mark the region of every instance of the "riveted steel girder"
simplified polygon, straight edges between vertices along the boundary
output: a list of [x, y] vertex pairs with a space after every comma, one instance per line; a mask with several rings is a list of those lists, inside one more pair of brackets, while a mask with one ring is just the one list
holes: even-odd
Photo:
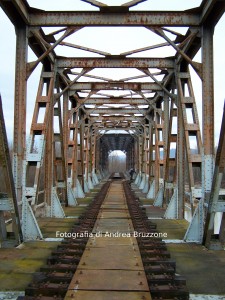
[[97, 12], [58, 12], [52, 11], [50, 12], [32, 9], [25, 0], [14, 0], [10, 1], [2, 1], [0, 5], [6, 13], [14, 25], [22, 24], [40, 26], [67, 26], [71, 25], [86, 26], [193, 26], [198, 26], [206, 22], [210, 22], [214, 27], [224, 12], [225, 6], [224, 1], [210, 0], [202, 1], [200, 8], [197, 8], [190, 11], [179, 11], [137, 12], [116, 13], [112, 12], [101, 14]]
[[89, 112], [95, 114], [109, 114], [111, 115], [116, 114], [120, 114], [122, 115], [127, 114], [131, 115], [136, 114], [144, 114], [148, 111], [144, 109], [134, 109], [130, 108], [126, 109], [122, 108], [99, 108], [97, 109], [86, 109], [86, 112], [89, 113]]
[[58, 68], [157, 68], [162, 69], [169, 68], [174, 69], [174, 62], [173, 58], [125, 58], [121, 56], [114, 56], [112, 55], [106, 58], [89, 58], [59, 57], [57, 63]]
[[92, 122], [99, 122], [108, 121], [117, 120], [124, 121], [128, 120], [132, 121], [141, 122], [141, 124], [144, 120], [144, 115], [143, 117], [141, 116], [136, 117], [130, 116], [115, 116], [111, 115], [113, 116], [101, 116], [95, 117], [97, 116], [90, 116]]
[[30, 8], [27, 2], [28, 1], [18, 0], [14, 0], [10, 1], [2, 1], [1, 0], [0, 5], [5, 12], [8, 16], [11, 21], [15, 26], [23, 24], [24, 26], [25, 24], [28, 25], [29, 23], [29, 18]]
[[147, 83], [131, 82], [127, 83], [123, 82], [115, 81], [113, 82], [77, 82], [73, 84], [70, 88], [70, 90], [77, 90], [75, 91], [84, 90], [93, 90], [91, 91], [98, 90], [117, 90], [115, 89], [122, 90], [131, 90], [136, 91], [136, 90], [140, 91], [145, 90], [150, 90], [159, 91], [163, 89], [156, 83], [149, 82]]
[[86, 26], [162, 26], [197, 26], [209, 20], [215, 24], [216, 24], [223, 13], [224, 9], [224, 1], [210, 0], [203, 1], [199, 9], [188, 11], [170, 11], [144, 12], [136, 11], [121, 13], [120, 14], [113, 12], [105, 12], [103, 15], [93, 11], [91, 12], [60, 12], [52, 11], [50, 12], [38, 10], [34, 11], [28, 4], [27, 1], [21, 0], [14, 0], [10, 1], [1, 1], [0, 5], [9, 17], [14, 25], [24, 23], [28, 25], [41, 26], [67, 26], [71, 25]]
[[[118, 97], [102, 98], [98, 98], [94, 97], [92, 98], [91, 98], [86, 101], [85, 100], [85, 105], [89, 104], [91, 105], [95, 105], [112, 104], [125, 104], [140, 105], [144, 105], [148, 104], [147, 101], [141, 98], [128, 98]], [[80, 98], [81, 102], [84, 98]], [[152, 100], [150, 97], [149, 101]]]
[[104, 13], [94, 12], [83, 12], [85, 11], [77, 12], [72, 12], [64, 11], [66, 12], [47, 11], [49, 12], [42, 11], [38, 11], [30, 14], [30, 25], [35, 26], [153, 26], [198, 26], [199, 24], [200, 17], [198, 13], [179, 11], [164, 12], [162, 11], [157, 12], [155, 11], [136, 12], [118, 13], [108, 12]]
[[10, 1], [1, 1], [0, 5], [9, 17], [14, 25], [24, 23], [28, 25], [39, 26], [78, 26], [154, 26], [197, 26], [209, 20], [215, 25], [223, 14], [225, 5], [224, 1], [208, 0], [203, 1], [199, 9], [197, 9], [190, 11], [150, 11], [146, 12], [140, 11], [120, 12], [119, 14], [114, 12], [105, 12], [104, 14], [93, 11], [85, 12], [84, 11], [78, 12], [67, 11], [63, 12], [35, 10], [32, 9], [25, 0], [14, 0]]
[[225, 9], [225, 3], [224, 1], [212, 0], [203, 0], [201, 5], [200, 7], [201, 13], [200, 18], [201, 24], [208, 23], [209, 23], [213, 26], [215, 26], [223, 14]]

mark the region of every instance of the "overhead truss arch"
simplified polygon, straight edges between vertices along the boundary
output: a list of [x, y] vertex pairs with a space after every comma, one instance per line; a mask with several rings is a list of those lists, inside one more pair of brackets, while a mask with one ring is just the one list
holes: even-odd
[[[138, 175], [136, 182], [141, 189], [147, 192], [147, 197], [155, 197], [160, 205], [167, 207], [172, 199], [177, 202], [169, 207], [176, 207], [176, 217], [184, 218], [185, 206], [189, 204], [192, 216], [200, 203], [209, 201], [214, 168], [214, 121], [213, 108], [214, 104], [213, 83], [213, 31], [225, 9], [224, 1], [214, 0], [203, 0], [200, 6], [184, 11], [147, 11], [129, 10], [134, 6], [146, 1], [141, 0], [125, 2], [122, 6], [109, 6], [99, 1], [90, 0], [85, 2], [100, 9], [83, 11], [48, 11], [31, 7], [26, 0], [1, 1], [0, 5], [15, 26], [17, 39], [16, 58], [14, 145], [14, 156], [13, 169], [18, 202], [29, 208], [33, 219], [41, 208], [46, 215], [64, 217], [62, 205], [76, 205], [76, 197], [84, 196], [107, 172], [108, 154], [110, 150], [123, 150], [127, 156], [127, 169], [136, 168]], [[139, 47], [115, 54], [104, 49], [96, 49], [95, 43], [89, 47], [74, 42], [77, 33], [82, 34], [82, 29], [88, 27], [115, 27], [144, 28], [158, 38], [161, 42]], [[41, 72], [28, 143], [26, 131], [27, 83], [31, 75], [39, 64], [43, 64]], [[203, 120], [202, 136], [200, 126], [190, 69], [194, 69], [202, 82]], [[37, 58], [33, 61], [26, 60], [29, 46]], [[194, 61], [196, 54], [201, 48], [202, 54], [201, 61]], [[162, 49], [170, 50], [174, 55], [160, 55]], [[72, 51], [80, 51], [84, 54], [71, 56]], [[197, 143], [193, 152], [193, 139]], [[196, 174], [201, 174], [201, 179], [196, 178]], [[30, 183], [27, 177], [32, 178]]]

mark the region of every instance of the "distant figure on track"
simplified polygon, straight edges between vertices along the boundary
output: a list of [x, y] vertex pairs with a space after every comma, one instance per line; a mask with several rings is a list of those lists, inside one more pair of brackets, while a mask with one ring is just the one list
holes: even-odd
[[134, 169], [135, 168], [131, 168], [129, 172], [130, 176], [130, 181], [134, 180], [133, 179], [134, 172], [135, 173], [136, 173]]

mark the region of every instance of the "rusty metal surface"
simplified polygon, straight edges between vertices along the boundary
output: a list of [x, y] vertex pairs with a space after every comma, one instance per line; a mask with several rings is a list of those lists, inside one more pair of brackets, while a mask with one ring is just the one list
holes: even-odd
[[106, 245], [107, 244], [108, 246], [117, 244], [117, 246], [120, 245], [122, 246], [127, 245], [137, 245], [137, 241], [136, 238], [132, 237], [119, 237], [115, 239], [113, 239], [110, 237], [103, 236], [105, 237], [100, 237], [96, 238], [94, 237], [89, 239], [87, 245], [87, 247], [102, 247]]
[[116, 202], [114, 201], [107, 201], [107, 204], [103, 204], [101, 207], [101, 211], [107, 210], [108, 209], [112, 209], [116, 211], [119, 210], [125, 210], [127, 209], [127, 205], [125, 204], [114, 203]]
[[114, 232], [119, 231], [123, 233], [132, 232], [133, 232], [133, 228], [131, 219], [126, 217], [122, 218], [119, 219], [117, 218], [112, 218], [108, 219], [104, 218], [105, 219], [100, 219], [97, 221], [93, 230], [93, 232], [100, 232], [104, 233], [109, 232]]
[[[109, 90], [113, 90], [117, 88], [121, 90], [140, 90], [138, 91], [145, 90], [152, 90], [157, 91], [161, 90], [160, 86], [158, 84], [154, 83], [142, 83], [134, 82], [128, 83], [120, 82], [116, 82], [112, 81], [114, 82], [99, 83], [101, 82], [81, 82], [75, 83], [71, 86], [70, 90], [76, 90], [74, 91], [85, 90]], [[163, 84], [163, 82], [160, 83]]]
[[58, 64], [58, 68], [159, 68], [161, 69], [166, 68], [173, 69], [174, 67], [174, 62], [172, 59], [168, 58], [122, 58], [118, 57], [113, 59], [109, 58], [98, 58], [100, 57], [92, 58], [79, 58], [67, 57], [65, 58], [59, 58], [57, 64]]
[[9, 235], [6, 224], [6, 221], [12, 218], [12, 231], [14, 234], [14, 244], [18, 244], [23, 242], [23, 235], [20, 220], [19, 209], [18, 211], [16, 192], [13, 177], [11, 161], [10, 155], [4, 118], [2, 104], [2, 99], [0, 94], [0, 174], [3, 175], [3, 180], [1, 181], [0, 198], [0, 224], [1, 222], [0, 229], [0, 243], [3, 249], [5, 242], [7, 248], [7, 240]]
[[117, 220], [115, 219], [119, 219], [123, 218], [122, 219], [126, 218], [129, 219], [129, 215], [128, 211], [120, 210], [110, 210], [109, 208], [108, 212], [105, 208], [105, 210], [101, 211], [99, 215], [100, 218], [103, 219], [112, 219]]
[[[81, 260], [80, 265], [82, 269], [95, 269], [102, 270], [100, 269], [117, 270], [121, 270], [121, 269], [130, 271], [133, 270], [143, 270], [142, 262], [139, 250], [137, 245], [123, 245], [117, 244], [117, 237], [113, 238], [110, 238], [114, 240], [113, 244], [109, 245], [105, 242], [99, 247], [88, 247], [84, 252]], [[126, 256], [126, 259], [123, 258]]]
[[[147, 113], [148, 109], [147, 108], [143, 109], [137, 109], [130, 107], [132, 108], [125, 109], [124, 108], [122, 113], [120, 108], [116, 109], [117, 108], [111, 108], [110, 113], [111, 115], [123, 114], [132, 114], [130, 115], [137, 114], [143, 114]], [[99, 108], [86, 108], [87, 115], [90, 115], [94, 113], [102, 115], [107, 114], [109, 114], [109, 111], [107, 107], [103, 108], [97, 109]]]
[[85, 270], [78, 268], [76, 272], [74, 277], [71, 282], [68, 289], [71, 290], [102, 290], [119, 291], [117, 290], [124, 291], [147, 291], [149, 290], [146, 278], [144, 271], [120, 270], [122, 269], [116, 270], [98, 270], [100, 269], [94, 270]]
[[[168, 252], [165, 244], [161, 238], [155, 238], [140, 236], [137, 238], [139, 249], [149, 285], [149, 288], [152, 298], [161, 299], [172, 299], [177, 298], [185, 300], [189, 300], [189, 294], [186, 285], [185, 279], [175, 273], [175, 269], [176, 267], [175, 262], [171, 261], [169, 252]], [[130, 214], [132, 218], [133, 224], [135, 231], [140, 232], [157, 233], [156, 226], [152, 221], [148, 220], [146, 213], [142, 209], [140, 205], [140, 201], [137, 200], [133, 191], [129, 187], [128, 183], [124, 182], [124, 189]]]
[[115, 25], [140, 26], [149, 25], [169, 26], [173, 25], [178, 26], [185, 26], [189, 25], [194, 26], [198, 26], [200, 19], [198, 14], [193, 13], [181, 12], [178, 11], [174, 12], [130, 12], [126, 14], [121, 13], [119, 14], [114, 13], [109, 14], [105, 13], [101, 15], [95, 12], [42, 12], [39, 14], [38, 12], [30, 14], [30, 24], [33, 26], [67, 26], [71, 25], [76, 26], [110, 26]]
[[[94, 236], [90, 237], [75, 274], [69, 286], [69, 290], [76, 292], [84, 291], [91, 291], [85, 295], [89, 296], [94, 291], [99, 291], [100, 297], [105, 297], [103, 291], [133, 291], [148, 291], [148, 283], [144, 271], [141, 256], [137, 244], [136, 238], [132, 237], [133, 227], [127, 207], [124, 193], [122, 183], [116, 183], [112, 182], [102, 205], [107, 205], [107, 209], [102, 207], [98, 215], [93, 231]], [[124, 206], [124, 209], [115, 209], [115, 204]], [[68, 300], [71, 295], [71, 291], [69, 291], [66, 296]], [[128, 297], [128, 295], [119, 294], [118, 297]], [[138, 296], [131, 293], [131, 299]], [[124, 231], [125, 236], [121, 236]], [[99, 231], [101, 235], [99, 238]]]
[[143, 299], [147, 300], [151, 300], [151, 296], [148, 292], [132, 291], [121, 292], [115, 291], [85, 291], [77, 290], [75, 291], [68, 291], [64, 300], [68, 300], [72, 299], [77, 300], [88, 300], [92, 299], [105, 300], [143, 300]]
[[[119, 103], [126, 104], [130, 104], [130, 99], [128, 98], [120, 97], [116, 97], [117, 96], [108, 98], [93, 97], [89, 99], [84, 103], [88, 104], [92, 104], [99, 105], [106, 104]], [[144, 105], [146, 104], [146, 100], [139, 98], [133, 97], [132, 100], [132, 104], [135, 105]], [[83, 100], [82, 98], [81, 96], [81, 100]]]

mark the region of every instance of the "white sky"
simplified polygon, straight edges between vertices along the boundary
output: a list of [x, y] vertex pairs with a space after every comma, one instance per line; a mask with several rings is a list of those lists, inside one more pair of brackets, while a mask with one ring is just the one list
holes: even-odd
[[[164, 41], [152, 34], [149, 30], [142, 28], [84, 28], [76, 33], [73, 37], [73, 42], [76, 44], [97, 49], [115, 54], [120, 54], [120, 53]], [[0, 38], [1, 42], [0, 53], [0, 92], [2, 96], [5, 119], [9, 140], [12, 140], [13, 126], [14, 79], [15, 57], [15, 38], [14, 27], [4, 14], [0, 8]], [[214, 38], [214, 49], [215, 105], [215, 135], [217, 144], [221, 123], [223, 105], [225, 94], [224, 81], [225, 57], [225, 44], [224, 39], [225, 17], [224, 15], [216, 27]], [[201, 1], [197, 0], [188, 1], [172, 0], [150, 0], [132, 8], [134, 10], [179, 10], [188, 9], [199, 5]], [[98, 10], [97, 8], [81, 1], [67, 0], [62, 1], [50, 0], [29, 0], [30, 5], [48, 10]], [[35, 98], [36, 98], [37, 86], [39, 79], [40, 65], [28, 80], [28, 92], [27, 99], [28, 103], [27, 118], [27, 124], [29, 129], [32, 117]], [[192, 72], [193, 76], [192, 80], [194, 87], [196, 99], [198, 107], [200, 122], [201, 120], [201, 84], [200, 80], [196, 74]], [[98, 56], [83, 51], [70, 49], [67, 55], [86, 56]], [[119, 78], [132, 76], [133, 70], [119, 70]], [[100, 1], [107, 4], [119, 5], [129, 1], [123, 0], [117, 0], [111, 1]], [[165, 53], [158, 49], [157, 56], [168, 56], [174, 54], [170, 50]], [[118, 79], [118, 69], [111, 70], [110, 77]], [[139, 56], [147, 57], [149, 53], [154, 57], [154, 51], [149, 52], [143, 52], [135, 56]], [[57, 54], [63, 54], [66, 47], [60, 47], [63, 49], [58, 50]], [[29, 55], [29, 60], [35, 60], [34, 55]], [[97, 69], [91, 73], [99, 75]], [[108, 70], [104, 75], [109, 78]], [[200, 55], [195, 59], [199, 61]], [[105, 72], [101, 69], [101, 75]], [[67, 41], [71, 41], [68, 37]], [[95, 46], [93, 48], [93, 41]]]

